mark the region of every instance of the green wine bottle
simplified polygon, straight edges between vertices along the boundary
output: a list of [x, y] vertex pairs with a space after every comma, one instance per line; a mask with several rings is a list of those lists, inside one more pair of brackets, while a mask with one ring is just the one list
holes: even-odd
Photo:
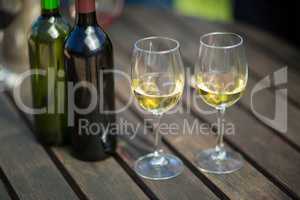
[[70, 26], [68, 24], [60, 14], [59, 9], [59, 0], [41, 0], [42, 10], [41, 16], [33, 23], [28, 41], [29, 49], [30, 64], [32, 72], [31, 78], [33, 102], [33, 108], [41, 112], [38, 114], [34, 114], [35, 128], [36, 135], [40, 142], [50, 145], [60, 145], [64, 144], [67, 138], [67, 122], [66, 103], [67, 105], [64, 71], [64, 42], [70, 30]]

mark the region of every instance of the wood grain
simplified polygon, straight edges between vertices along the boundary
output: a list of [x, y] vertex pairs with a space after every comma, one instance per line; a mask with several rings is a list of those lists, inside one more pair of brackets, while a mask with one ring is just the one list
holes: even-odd
[[[183, 173], [176, 178], [164, 181], [152, 181], [140, 178], [149, 189], [160, 199], [199, 199], [199, 195], [203, 199], [217, 199], [217, 197], [194, 175], [192, 171], [185, 167]], [[133, 124], [138, 126], [137, 133], [134, 137], [126, 132], [119, 132], [122, 136], [119, 141], [118, 154], [133, 171], [134, 162], [140, 157], [153, 151], [154, 139], [153, 133], [145, 128], [144, 123], [128, 108], [117, 115], [118, 121], [125, 120]], [[120, 92], [130, 95], [129, 81], [123, 77], [115, 76], [116, 83], [117, 97], [117, 109], [123, 108], [131, 100], [122, 98], [123, 102], [121, 104], [119, 97]], [[129, 75], [130, 64], [129, 59], [118, 51], [119, 45], [115, 44], [115, 58], [117, 69]], [[167, 152], [171, 151], [163, 144], [163, 149]], [[226, 195], [219, 194], [222, 198], [227, 199]]]
[[133, 181], [128, 175], [116, 161], [115, 159], [111, 157], [103, 161], [95, 162], [86, 162], [80, 161], [74, 158], [71, 154], [70, 150], [65, 148], [57, 147], [53, 149], [55, 154], [87, 197], [90, 200], [102, 199], [131, 200], [135, 200], [139, 199], [141, 200], [148, 199], [146, 195], [142, 191]]
[[[122, 167], [118, 164], [114, 158], [110, 158], [102, 162], [83, 162], [77, 159], [73, 158], [71, 154], [70, 147], [47, 147], [48, 151], [56, 162], [55, 163], [64, 175], [71, 179], [71, 182], [69, 182], [77, 191], [82, 198], [93, 199], [99, 199], [101, 196], [105, 199], [148, 199], [148, 197], [144, 194], [140, 188], [130, 177]], [[29, 91], [29, 92], [22, 94], [22, 98], [25, 99], [26, 104], [30, 105], [31, 103], [29, 84], [25, 84], [23, 89]], [[24, 116], [28, 122], [30, 127], [33, 127], [33, 119], [32, 115], [24, 113]], [[30, 133], [30, 134], [32, 138], [32, 133]]]
[[[241, 100], [241, 107], [245, 107], [248, 109], [241, 109], [236, 106], [234, 106], [228, 110], [227, 119], [236, 124], [237, 136], [233, 137], [231, 141], [238, 145], [241, 150], [247, 154], [251, 155], [251, 158], [257, 162], [260, 167], [269, 172], [281, 182], [283, 186], [291, 189], [299, 198], [299, 191], [295, 188], [299, 187], [299, 177], [295, 178], [299, 174], [300, 166], [299, 152], [295, 150], [286, 143], [281, 138], [274, 135], [274, 131], [263, 126], [263, 124], [249, 112], [250, 98], [250, 92], [255, 84], [255, 80], [250, 76], [246, 94]], [[154, 30], [159, 30], [159, 34], [172, 36], [176, 38], [180, 37], [181, 43], [185, 45], [185, 48], [181, 50], [185, 58], [191, 63], [193, 59], [191, 49], [197, 49], [197, 45], [189, 40], [196, 41], [196, 38], [191, 35], [185, 34], [186, 29], [184, 29], [172, 26], [172, 22], [164, 23], [167, 18], [161, 11], [159, 16], [156, 12], [155, 15], [160, 18], [159, 22], [154, 20], [150, 27], [145, 25], [151, 23], [140, 23], [140, 26], [144, 24], [144, 28], [148, 27], [147, 33]], [[299, 123], [296, 122], [300, 113], [296, 107], [288, 103], [288, 132], [284, 133], [284, 137], [288, 137], [293, 142], [299, 144], [300, 138], [298, 133], [299, 127]], [[267, 90], [265, 90], [259, 100], [255, 101], [255, 105], [268, 115], [272, 114], [275, 110], [271, 106], [271, 100], [275, 99], [274, 94]], [[276, 63], [272, 60], [267, 56], [262, 54], [255, 53], [255, 49], [249, 47], [248, 49], [253, 55], [249, 56], [249, 60], [254, 64], [261, 62], [269, 62]], [[215, 122], [215, 116], [201, 115], [195, 109], [195, 104], [191, 105], [197, 116], [204, 118], [212, 123]], [[268, 66], [270, 70], [276, 70], [275, 63], [270, 65], [261, 65], [257, 70], [265, 68]], [[205, 26], [197, 26], [195, 23], [193, 31], [198, 30], [209, 32], [214, 30], [207, 31]], [[144, 17], [138, 18], [130, 18], [135, 19], [134, 24], [137, 24], [138, 19], [151, 19], [144, 15]], [[275, 158], [280, 165], [274, 165]], [[244, 135], [238, 135], [241, 131]], [[290, 83], [296, 86], [295, 82]], [[296, 80], [300, 80], [299, 75]], [[268, 145], [266, 145], [265, 141], [268, 141]], [[214, 29], [218, 29], [217, 25]], [[260, 152], [264, 152], [264, 154], [258, 153]], [[206, 107], [203, 105], [199, 107]]]
[[[143, 126], [139, 127], [137, 135], [134, 140], [125, 132], [120, 131], [120, 142], [117, 155], [102, 162], [90, 163], [79, 161], [72, 157], [68, 148], [56, 147], [46, 150], [36, 142], [32, 134], [11, 104], [4, 96], [0, 96], [0, 124], [5, 131], [0, 131], [0, 166], [20, 199], [78, 199], [76, 188], [83, 194], [80, 199], [200, 199], [264, 199], [300, 199], [300, 156], [299, 152], [300, 138], [298, 132], [300, 125], [297, 121], [300, 116], [300, 94], [298, 90], [300, 72], [297, 66], [298, 52], [284, 43], [241, 24], [226, 25], [208, 22], [201, 20], [182, 17], [164, 10], [149, 10], [139, 7], [126, 9], [123, 17], [113, 25], [109, 31], [115, 47], [115, 57], [117, 68], [129, 75], [130, 69], [131, 50], [134, 42], [142, 37], [154, 35], [173, 37], [181, 42], [181, 50], [187, 66], [191, 70], [197, 56], [199, 36], [207, 32], [218, 31], [234, 31], [246, 36], [246, 43], [250, 67], [250, 76], [246, 95], [238, 104], [229, 109], [226, 115], [227, 122], [234, 122], [236, 135], [225, 137], [228, 146], [242, 153], [246, 158], [244, 167], [238, 172], [227, 175], [218, 175], [204, 174], [197, 169], [194, 158], [195, 152], [213, 146], [215, 142], [214, 133], [210, 131], [205, 135], [195, 129], [188, 135], [183, 128], [184, 119], [191, 123], [198, 119], [201, 124], [215, 122], [215, 115], [208, 115], [200, 114], [197, 106], [203, 109], [209, 109], [201, 101], [193, 102], [191, 97], [185, 96], [182, 103], [175, 114], [164, 117], [162, 123], [176, 123], [180, 128], [175, 135], [165, 135], [163, 149], [176, 155], [183, 159], [185, 164], [185, 169], [182, 175], [167, 181], [151, 181], [140, 178], [133, 171], [134, 161], [139, 157], [153, 150], [153, 134]], [[288, 118], [288, 132], [285, 134], [275, 130], [262, 121], [256, 118], [250, 107], [251, 90], [259, 80], [279, 69], [286, 64], [289, 64], [287, 87], [289, 91]], [[275, 91], [283, 86], [277, 86], [257, 94], [254, 99], [255, 107], [259, 112], [271, 118], [275, 113], [274, 107]], [[131, 102], [129, 83], [120, 77], [116, 77], [118, 107]], [[141, 123], [148, 116], [132, 104], [130, 108], [118, 114], [118, 120], [125, 119], [136, 124]], [[5, 186], [0, 180], [0, 199], [11, 199], [7, 193]], [[31, 94], [26, 92], [27, 85], [23, 91], [27, 103]], [[188, 86], [186, 92], [195, 93]], [[284, 95], [279, 93], [279, 98], [283, 99]], [[252, 41], [247, 42], [247, 36]]]
[[[198, 198], [210, 200], [219, 199], [193, 174], [188, 168], [184, 167], [182, 174], [177, 177], [168, 180], [162, 181], [153, 181], [144, 179], [142, 180], [151, 190], [157, 197], [158, 199], [165, 200], [173, 199], [174, 200], [187, 200], [200, 199]], [[154, 142], [153, 138], [153, 133], [146, 129], [141, 121], [128, 109], [123, 112], [118, 114], [118, 120], [126, 120], [131, 123], [138, 125], [136, 137], [132, 139], [127, 136], [126, 138], [127, 133], [119, 133], [125, 136], [121, 137], [118, 149], [118, 152], [121, 158], [132, 168], [134, 167], [134, 162], [140, 157], [148, 153], [153, 152]], [[171, 151], [167, 147], [163, 145], [162, 147], [166, 153]], [[118, 105], [122, 105], [119, 102]], [[228, 199], [225, 196], [224, 199]]]
[[299, 68], [297, 60], [299, 60], [299, 51], [287, 44], [265, 33], [260, 35], [261, 32], [254, 29], [246, 25], [238, 23], [227, 24], [221, 23], [214, 23], [214, 22], [187, 17], [182, 17], [173, 12], [161, 12], [153, 10], [156, 16], [166, 20], [177, 27], [181, 27], [181, 31], [182, 29], [189, 38], [191, 35], [199, 41], [199, 37], [204, 33], [216, 31], [225, 31], [236, 32], [243, 36], [245, 41], [247, 54], [254, 59], [249, 59], [249, 61], [253, 60], [255, 62], [250, 62], [250, 68], [256, 77], [260, 79], [286, 66], [288, 67], [288, 80], [287, 87], [289, 90], [289, 101], [299, 108], [299, 98], [300, 94], [298, 92], [297, 86], [300, 82], [298, 78], [300, 74]]
[[64, 179], [63, 177], [46, 153], [42, 146], [37, 143], [29, 129], [27, 128], [22, 119], [20, 119], [12, 105], [5, 96], [1, 95], [0, 98], [0, 110], [2, 114], [0, 117], [0, 125], [3, 129], [0, 133], [0, 166], [16, 192], [20, 199], [32, 200], [49, 198], [47, 199], [56, 199], [73, 200], [78, 199], [74, 192]]
[[[223, 191], [230, 199], [251, 199], [254, 195], [256, 199], [277, 199], [290, 199], [285, 193], [280, 190], [270, 181], [259, 172], [249, 163], [245, 161], [245, 166], [238, 172], [228, 175], [219, 175], [201, 174], [207, 177], [210, 181]], [[195, 130], [192, 133], [184, 132], [184, 120], [187, 120], [191, 127], [197, 119], [186, 113], [175, 113], [171, 115], [166, 115], [160, 122], [167, 124], [174, 124], [179, 125], [180, 128], [177, 133], [169, 135], [164, 135], [165, 140], [189, 162], [193, 167], [193, 172], [197, 171], [201, 173], [197, 168], [194, 161], [195, 153], [201, 150], [215, 146], [215, 139], [210, 132], [206, 135], [202, 135]], [[128, 98], [124, 87], [120, 87], [119, 95], [125, 102]], [[131, 107], [140, 117], [141, 119], [146, 118], [147, 115], [143, 115], [136, 107]], [[129, 115], [127, 110], [126, 115], [127, 120]], [[139, 142], [140, 146], [143, 146], [142, 142]], [[203, 120], [198, 122], [203, 123]]]
[[[192, 68], [196, 60], [198, 51], [199, 45], [196, 41], [199, 41], [199, 37], [205, 33], [216, 31], [229, 31], [223, 26], [219, 26], [198, 20], [199, 24], [187, 25], [190, 30], [184, 29], [178, 26], [176, 22], [180, 21], [181, 17], [173, 18], [169, 19], [172, 13], [168, 12], [162, 12], [159, 10], [154, 10], [148, 11], [140, 9], [135, 9], [129, 10], [123, 18], [123, 24], [133, 32], [134, 28], [140, 30], [136, 33], [140, 33], [141, 37], [149, 36], [149, 32], [152, 35], [159, 35], [171, 37], [178, 39], [181, 43], [181, 51], [187, 65]], [[242, 108], [249, 111], [249, 112], [254, 118], [258, 117], [252, 112], [252, 108], [261, 115], [273, 120], [276, 110], [280, 111], [284, 107], [278, 108], [275, 107], [276, 103], [275, 101], [288, 101], [282, 91], [277, 91], [277, 87], [272, 87], [253, 94], [251, 92], [259, 81], [263, 78], [284, 67], [284, 64], [280, 64], [272, 59], [268, 56], [260, 52], [252, 45], [249, 46], [246, 39], [246, 44], [248, 55], [249, 67], [249, 75], [246, 92], [243, 98], [239, 102]], [[269, 124], [268, 122], [259, 120], [265, 125], [274, 129], [274, 133], [282, 135], [284, 138], [288, 138], [290, 143], [295, 143], [296, 148], [300, 151], [300, 135], [298, 132], [300, 125], [297, 121], [300, 116], [300, 111], [298, 107], [288, 102], [287, 107], [287, 130], [282, 126], [278, 128], [275, 124]], [[297, 87], [300, 83], [300, 74], [290, 73], [288, 69], [288, 85], [295, 86], [294, 90], [288, 87], [290, 95], [295, 93], [300, 94]], [[152, 20], [151, 15], [157, 16], [160, 20]], [[282, 83], [278, 87], [282, 89]], [[251, 103], [252, 94], [253, 96], [253, 100]], [[297, 101], [300, 97], [296, 96]], [[136, 15], [140, 16], [139, 18], [135, 17]], [[269, 79], [273, 79], [272, 75]], [[298, 82], [290, 82], [293, 80]], [[244, 32], [243, 35], [247, 38]], [[284, 113], [279, 114], [284, 115]]]
[[[128, 74], [130, 67], [129, 57], [130, 59], [130, 52], [125, 52], [126, 49], [130, 50], [131, 48], [129, 47], [139, 36], [135, 33], [131, 31], [120, 23], [118, 23], [113, 27], [111, 31], [111, 35], [114, 35], [114, 30], [116, 33], [123, 29], [123, 38], [117, 39], [115, 34], [115, 45], [119, 51], [116, 51], [117, 57], [124, 60], [118, 62], [123, 65], [121, 68]], [[268, 185], [269, 190], [266, 189], [267, 193], [262, 193], [261, 186], [257, 186], [257, 188], [253, 187], [246, 188], [246, 190], [249, 189], [249, 192], [242, 191], [240, 192], [248, 195], [251, 196], [251, 190], [257, 190], [258, 194], [261, 194], [261, 200], [266, 196], [270, 195], [273, 191], [277, 191], [279, 195], [277, 197], [283, 199], [287, 198], [285, 194], [281, 191], [270, 181], [248, 163], [247, 163], [245, 171], [253, 170], [252, 175], [253, 173], [258, 180], [253, 182], [258, 182], [264, 180], [261, 185]], [[281, 140], [275, 136], [275, 137], [280, 144], [284, 146], [284, 150], [280, 153], [281, 155], [281, 162], [285, 162], [287, 164], [283, 164], [286, 169], [290, 167], [292, 161], [291, 159], [287, 160], [283, 155], [285, 150], [292, 153], [293, 157], [298, 159], [299, 154], [298, 156], [297, 152], [290, 148]], [[271, 166], [271, 163], [268, 163], [264, 160], [269, 157], [262, 154], [259, 156], [262, 158], [258, 158], [261, 167], [261, 162], [265, 167], [267, 163], [267, 168], [264, 168], [268, 171], [272, 171], [274, 175], [278, 177], [277, 172], [281, 170], [280, 177], [285, 178], [286, 174], [283, 169], [278, 169], [277, 167]], [[118, 92], [125, 94], [125, 99], [131, 99], [128, 97], [129, 93], [123, 91], [129, 91], [130, 89], [128, 83], [122, 83], [118, 84]], [[245, 151], [248, 155], [250, 149], [250, 154], [257, 153], [259, 150], [255, 150], [256, 146], [256, 141], [253, 141], [246, 145], [247, 147]], [[273, 148], [277, 148], [278, 152], [281, 150], [276, 147], [267, 145], [264, 144], [263, 152], [271, 155], [277, 157], [277, 152], [273, 155]], [[295, 183], [293, 190], [298, 184], [295, 178], [294, 180], [291, 174], [295, 175], [297, 173], [294, 171], [289, 174], [289, 180]], [[184, 152], [188, 151], [185, 149], [180, 150], [179, 146], [188, 146], [189, 149], [189, 145], [181, 145], [177, 144], [173, 141], [171, 144], [175, 145], [177, 150]], [[238, 117], [241, 115], [248, 115], [243, 111], [239, 111], [236, 116]], [[254, 133], [249, 134], [249, 132], [244, 134], [248, 134], [245, 141], [249, 140]], [[211, 121], [209, 122], [214, 122], [216, 116], [211, 116]], [[190, 156], [186, 156], [191, 163], [193, 158], [189, 155]], [[257, 131], [257, 136], [251, 139], [255, 138], [264, 140], [264, 138], [257, 138], [261, 136], [259, 136]], [[230, 193], [232, 198], [237, 198], [234, 193]], [[239, 144], [241, 143], [237, 138], [234, 144]], [[248, 182], [248, 178], [246, 178], [242, 181], [246, 184]], [[256, 124], [258, 122], [252, 119], [252, 124]], [[176, 121], [177, 115], [172, 120]], [[245, 124], [241, 122], [246, 120], [242, 120], [238, 123]], [[264, 133], [266, 127], [262, 128]], [[251, 130], [251, 128], [247, 128], [248, 132]], [[277, 199], [276, 195], [271, 197]], [[298, 170], [296, 166], [293, 170]], [[257, 160], [255, 156], [252, 159]], [[273, 138], [272, 132], [270, 137]], [[230, 191], [227, 187], [225, 190]], [[267, 132], [270, 130], [266, 128]], [[272, 162], [272, 158], [269, 161], [268, 161]], [[238, 180], [237, 183], [242, 180]], [[129, 32], [126, 34], [127, 30]], [[228, 184], [224, 184], [225, 186]], [[264, 126], [259, 125], [262, 127]], [[240, 176], [243, 177], [244, 175]], [[121, 41], [127, 41], [126, 42]], [[286, 184], [289, 185], [289, 183]]]
[[[264, 199], [267, 197], [270, 199], [288, 199], [290, 198], [281, 191], [270, 181], [262, 174], [258, 171], [246, 161], [243, 169], [231, 175], [217, 176], [206, 174], [202, 174], [205, 176], [214, 184], [218, 187], [231, 199], [249, 199], [253, 198], [253, 194], [255, 194], [255, 199]], [[193, 167], [193, 169], [201, 173], [196, 167], [194, 163], [194, 153], [204, 148], [212, 147], [215, 143], [215, 138], [211, 135], [201, 135], [194, 131], [189, 135], [177, 134], [169, 136], [165, 135], [165, 140], [177, 150]], [[168, 123], [166, 124], [174, 123], [183, 128], [183, 121], [187, 120], [191, 125], [198, 120], [184, 111], [183, 113], [175, 113], [171, 115], [167, 115], [162, 119], [162, 123]], [[118, 80], [117, 95], [125, 104], [129, 103], [132, 97], [129, 92], [130, 88], [129, 82]], [[117, 64], [119, 64], [120, 68], [127, 73], [128, 69], [127, 66], [130, 66], [129, 59], [120, 51], [115, 52]], [[139, 116], [140, 120], [149, 117], [142, 112], [139, 108], [134, 105], [131, 105], [131, 109]], [[143, 147], [145, 145], [140, 141], [134, 145]], [[126, 120], [130, 115], [130, 110], [125, 112]], [[116, 49], [122, 49], [116, 43]], [[241, 187], [241, 185], [249, 185], [246, 187]], [[204, 123], [200, 119], [199, 123]], [[177, 132], [181, 133], [182, 129]], [[181, 111], [185, 109], [177, 109]]]

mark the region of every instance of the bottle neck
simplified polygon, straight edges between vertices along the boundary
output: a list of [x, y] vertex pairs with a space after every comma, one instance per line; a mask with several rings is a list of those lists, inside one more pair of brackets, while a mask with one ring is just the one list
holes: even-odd
[[52, 16], [59, 15], [59, 12], [60, 0], [41, 0], [42, 16]]
[[95, 0], [76, 0], [76, 12], [77, 14], [76, 19], [76, 23], [77, 25], [88, 26], [92, 26], [97, 24], [96, 10], [95, 7]]

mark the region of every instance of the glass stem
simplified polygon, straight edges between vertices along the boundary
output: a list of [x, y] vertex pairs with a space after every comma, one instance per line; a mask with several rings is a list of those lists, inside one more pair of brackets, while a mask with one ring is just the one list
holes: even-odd
[[161, 135], [159, 131], [159, 126], [162, 115], [154, 115], [156, 116], [155, 123], [153, 123], [154, 127], [155, 137], [155, 141], [154, 154], [153, 152], [154, 157], [152, 158], [151, 163], [153, 166], [160, 167], [167, 164], [168, 162], [165, 158], [164, 156], [160, 156], [162, 155], [162, 151], [161, 144], [162, 143], [161, 139]]
[[159, 156], [162, 151], [161, 146], [162, 139], [161, 136], [159, 129], [160, 121], [162, 117], [162, 115], [155, 115], [156, 119], [155, 120], [154, 126], [155, 138], [155, 143], [154, 154], [155, 156]]
[[223, 108], [218, 109], [218, 120], [217, 118], [219, 126], [217, 131], [218, 131], [217, 141], [216, 150], [217, 152], [221, 152], [223, 150], [224, 146], [223, 137], [224, 139], [224, 128], [223, 123], [225, 111], [225, 107], [221, 107]]

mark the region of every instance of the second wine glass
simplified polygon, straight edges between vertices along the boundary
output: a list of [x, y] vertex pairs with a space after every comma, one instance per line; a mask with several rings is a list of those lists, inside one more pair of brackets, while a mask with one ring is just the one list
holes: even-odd
[[244, 93], [248, 76], [248, 66], [243, 43], [242, 37], [234, 33], [219, 32], [204, 34], [200, 40], [200, 47], [198, 60], [195, 67], [195, 85], [197, 92], [201, 97], [205, 103], [216, 109], [218, 113], [218, 133], [217, 144], [215, 148], [205, 150], [198, 153], [196, 162], [201, 171], [218, 174], [224, 174], [233, 172], [239, 169], [243, 166], [243, 162], [242, 158], [238, 153], [225, 148], [223, 141], [224, 131], [224, 114], [226, 109], [236, 103]]
[[160, 37], [149, 37], [137, 41], [134, 46], [132, 67], [131, 72], [131, 85], [133, 93], [137, 101], [141, 108], [153, 114], [156, 119], [155, 132], [155, 148], [154, 152], [140, 158], [135, 162], [135, 171], [142, 177], [154, 180], [160, 180], [172, 178], [180, 174], [183, 169], [182, 161], [173, 155], [168, 154], [163, 152], [160, 146], [161, 138], [159, 131], [159, 123], [163, 114], [173, 108], [180, 101], [184, 87], [184, 70], [179, 48], [179, 42], [170, 38]]

